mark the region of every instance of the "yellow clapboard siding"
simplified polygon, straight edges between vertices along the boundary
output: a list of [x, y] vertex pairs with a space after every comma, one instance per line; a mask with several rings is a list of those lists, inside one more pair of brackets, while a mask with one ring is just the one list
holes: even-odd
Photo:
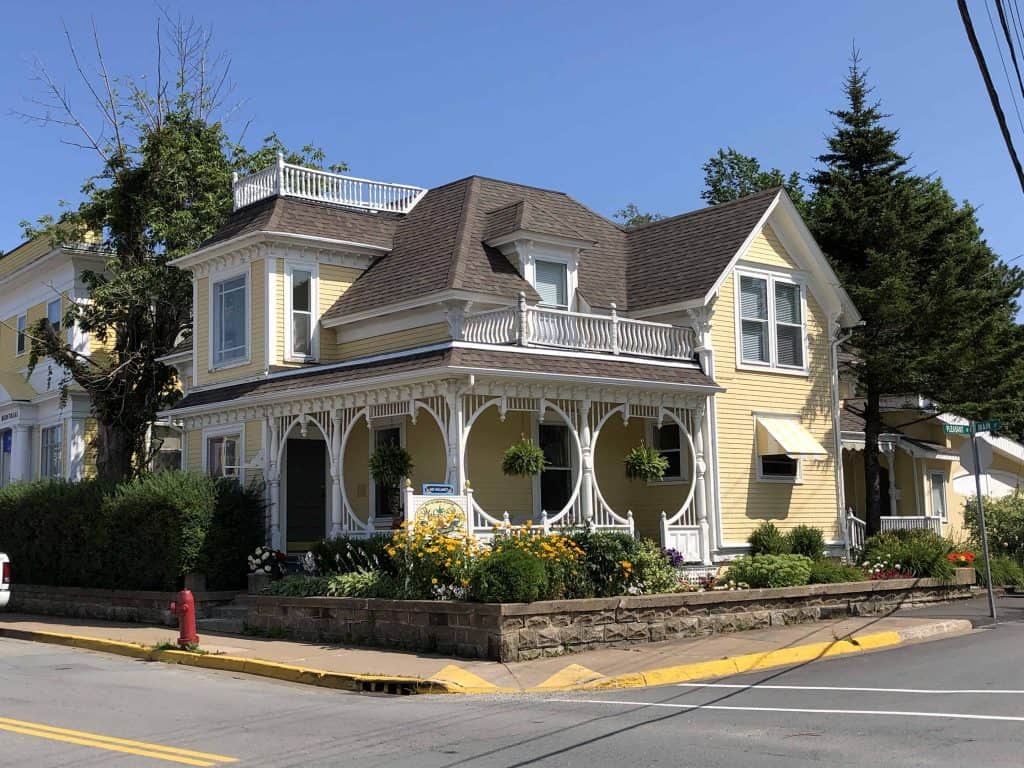
[[753, 241], [744, 257], [744, 261], [789, 269], [797, 269], [798, 265], [793, 261], [772, 229], [770, 225], [766, 225]]
[[97, 472], [97, 457], [98, 453], [96, 443], [99, 429], [97, 419], [89, 417], [84, 420], [84, 445], [83, 468], [83, 477], [87, 479], [95, 477]]
[[[319, 311], [321, 315], [327, 312], [352, 284], [361, 273], [361, 270], [333, 265], [321, 265], [319, 272]], [[334, 362], [341, 359], [334, 328], [320, 328], [320, 361], [326, 363]]]
[[531, 437], [533, 433], [533, 414], [522, 412], [508, 412], [504, 423], [500, 420], [497, 408], [492, 407], [483, 412], [473, 425], [467, 441], [467, 455], [466, 476], [473, 489], [475, 498], [485, 511], [500, 519], [504, 512], [508, 511], [513, 522], [522, 522], [533, 517], [533, 478], [504, 476], [501, 465], [505, 450], [523, 436]]
[[448, 323], [435, 323], [371, 337], [364, 339], [343, 342], [337, 345], [337, 360], [346, 360], [408, 349], [445, 341], [450, 339]]
[[197, 429], [189, 431], [186, 436], [186, 450], [187, 456], [185, 467], [188, 471], [200, 472], [205, 470], [202, 464], [202, 431]]
[[264, 260], [254, 260], [249, 266], [248, 297], [249, 305], [249, 363], [213, 371], [210, 370], [210, 339], [212, 330], [210, 307], [210, 278], [199, 278], [196, 282], [197, 287], [196, 306], [194, 312], [194, 326], [198, 331], [193, 337], [196, 350], [196, 384], [201, 385], [223, 382], [255, 376], [265, 372], [266, 347], [265, 328], [266, 312], [265, 271]]
[[[826, 316], [811, 295], [807, 295], [808, 376], [741, 370], [736, 367], [735, 274], [731, 274], [723, 284], [714, 314], [712, 331], [716, 360], [716, 380], [728, 391], [716, 397], [722, 525], [725, 543], [740, 544], [761, 521], [770, 520], [785, 529], [802, 523], [824, 529], [827, 538], [839, 538], [831, 409], [828, 325]], [[798, 415], [804, 427], [831, 453], [826, 459], [802, 459], [802, 484], [758, 481], [755, 454], [754, 411]], [[763, 245], [747, 254], [746, 260], [790, 267], [791, 261], [770, 231], [759, 237]]]

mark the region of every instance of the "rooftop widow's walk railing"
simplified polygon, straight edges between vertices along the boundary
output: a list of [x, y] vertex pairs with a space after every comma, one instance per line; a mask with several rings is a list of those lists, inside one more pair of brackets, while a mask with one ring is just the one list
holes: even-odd
[[239, 209], [269, 197], [286, 196], [368, 210], [408, 214], [426, 193], [425, 188], [358, 178], [287, 163], [279, 152], [277, 163], [273, 166], [240, 178], [236, 174], [233, 178], [234, 210]]
[[521, 294], [517, 305], [465, 315], [462, 328], [462, 340], [475, 343], [549, 347], [622, 355], [689, 360], [694, 358], [695, 334], [692, 328], [619, 317], [613, 305], [611, 315], [588, 314], [527, 305], [525, 295]]

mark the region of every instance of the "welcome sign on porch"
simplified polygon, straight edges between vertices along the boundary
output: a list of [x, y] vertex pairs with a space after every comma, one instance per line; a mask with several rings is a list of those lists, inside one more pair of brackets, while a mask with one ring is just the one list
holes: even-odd
[[411, 483], [407, 483], [405, 498], [405, 520], [409, 525], [420, 519], [437, 517], [454, 518], [458, 520], [461, 527], [468, 532], [472, 532], [471, 512], [472, 508], [471, 492], [464, 494], [438, 494], [434, 493], [414, 494]]

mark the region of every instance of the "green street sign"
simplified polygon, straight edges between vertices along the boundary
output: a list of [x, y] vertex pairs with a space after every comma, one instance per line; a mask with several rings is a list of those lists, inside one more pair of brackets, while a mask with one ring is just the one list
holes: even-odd
[[948, 434], [963, 434], [967, 435], [971, 434], [970, 425], [946, 424], [944, 427], [944, 432]]
[[990, 420], [988, 421], [973, 422], [972, 425], [975, 433], [988, 432], [997, 430], [1001, 427], [1001, 422], [997, 420]]

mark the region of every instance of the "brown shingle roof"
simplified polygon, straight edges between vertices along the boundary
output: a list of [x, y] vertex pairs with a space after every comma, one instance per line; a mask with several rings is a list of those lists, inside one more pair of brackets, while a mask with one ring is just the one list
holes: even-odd
[[279, 394], [300, 388], [348, 384], [375, 377], [400, 373], [416, 372], [426, 379], [436, 378], [444, 369], [531, 373], [593, 378], [609, 384], [609, 379], [658, 382], [694, 386], [715, 386], [713, 381], [697, 368], [634, 363], [613, 358], [593, 359], [568, 356], [530, 354], [507, 349], [484, 350], [450, 347], [445, 349], [327, 370], [314, 369], [286, 376], [280, 376], [192, 392], [172, 407], [172, 411], [218, 403], [229, 403], [240, 398]]

